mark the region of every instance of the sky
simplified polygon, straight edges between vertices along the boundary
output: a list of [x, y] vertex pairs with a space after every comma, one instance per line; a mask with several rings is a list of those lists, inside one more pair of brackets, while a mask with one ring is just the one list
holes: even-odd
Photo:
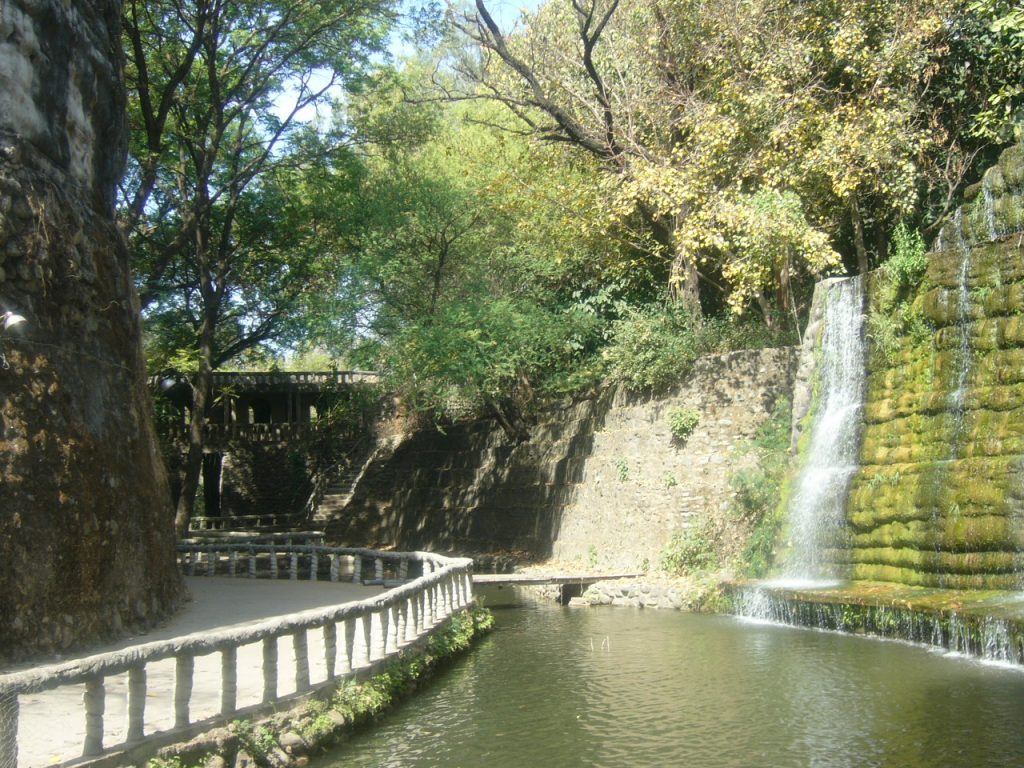
[[[485, 0], [487, 8], [503, 31], [507, 32], [514, 28], [524, 11], [528, 13], [534, 12], [544, 0]], [[415, 48], [403, 38], [405, 25], [400, 21], [389, 42], [388, 51], [397, 60], [414, 53]], [[286, 88], [277, 99], [275, 112], [279, 118], [284, 119], [289, 114], [297, 95], [295, 88]], [[317, 107], [309, 106], [297, 114], [298, 122], [310, 122], [318, 117]], [[322, 87], [330, 76], [325, 72], [313, 78], [310, 87]], [[402, 7], [403, 15], [407, 13], [409, 8], [421, 4], [424, 0], [403, 0]], [[329, 118], [330, 108], [322, 104], [319, 108], [319, 118], [324, 119]], [[334, 97], [343, 98], [340, 88]]]

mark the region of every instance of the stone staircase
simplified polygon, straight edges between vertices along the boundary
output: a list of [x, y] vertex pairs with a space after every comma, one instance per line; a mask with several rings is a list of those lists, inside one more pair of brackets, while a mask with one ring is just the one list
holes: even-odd
[[372, 458], [373, 453], [368, 461], [353, 462], [340, 472], [328, 485], [323, 498], [317, 505], [309, 521], [313, 527], [322, 528], [339, 515], [345, 508], [352, 497], [356, 484]]

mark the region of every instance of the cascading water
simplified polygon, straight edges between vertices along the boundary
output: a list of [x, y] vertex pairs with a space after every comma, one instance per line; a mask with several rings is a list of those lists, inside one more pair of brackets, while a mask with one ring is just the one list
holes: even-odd
[[951, 394], [951, 408], [954, 420], [952, 445], [954, 458], [961, 452], [965, 409], [965, 400], [973, 353], [970, 323], [970, 299], [969, 280], [971, 265], [972, 250], [963, 233], [962, 208], [957, 210], [953, 220], [953, 226], [958, 248], [962, 255], [957, 294], [957, 324], [959, 331], [959, 345], [957, 387]]
[[791, 547], [781, 583], [810, 585], [832, 579], [834, 575], [822, 556], [825, 549], [837, 546], [844, 533], [846, 500], [850, 482], [859, 467], [860, 429], [865, 386], [866, 348], [864, 336], [864, 284], [862, 276], [833, 281], [827, 289], [824, 331], [820, 348], [818, 404], [813, 416], [806, 459], [795, 481], [794, 492], [788, 507]]

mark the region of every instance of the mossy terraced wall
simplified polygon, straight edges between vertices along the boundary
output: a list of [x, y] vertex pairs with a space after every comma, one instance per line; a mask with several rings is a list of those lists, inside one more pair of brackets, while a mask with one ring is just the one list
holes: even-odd
[[[909, 299], [910, 319], [888, 356], [874, 348], [870, 357], [861, 468], [852, 485], [847, 511], [850, 547], [837, 553], [840, 569], [851, 578], [950, 588], [1020, 589], [1024, 582], [1024, 351], [1024, 144], [1007, 150], [979, 184], [968, 190], [966, 204], [947, 222], [936, 241], [923, 283]], [[873, 275], [868, 297], [873, 312], [884, 312], [885, 270]]]

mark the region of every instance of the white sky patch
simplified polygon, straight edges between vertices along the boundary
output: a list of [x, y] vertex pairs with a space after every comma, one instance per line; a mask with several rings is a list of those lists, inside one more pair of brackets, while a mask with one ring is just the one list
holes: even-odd
[[[486, 0], [486, 7], [502, 30], [507, 34], [521, 25], [523, 14], [533, 14], [544, 0]], [[329, 97], [301, 109], [292, 120], [297, 124], [314, 122], [326, 126], [330, 124], [334, 103], [344, 103], [345, 97], [344, 89], [339, 85], [335, 85], [328, 92]], [[403, 9], [403, 14], [396, 24], [387, 46], [388, 54], [396, 61], [416, 54], [416, 48], [407, 38], [408, 24], [404, 22], [407, 11]], [[274, 102], [274, 114], [281, 120], [287, 119], [300, 96], [299, 83], [287, 84]], [[312, 91], [322, 88], [330, 81], [330, 73], [324, 69], [313, 73], [308, 86]], [[402, 5], [406, 9], [415, 2], [406, 2]]]
[[[343, 88], [337, 84], [328, 90], [329, 98], [322, 99], [317, 103], [308, 105], [300, 110], [292, 120], [296, 123], [307, 123], [315, 121], [326, 125], [329, 121], [332, 112], [331, 101], [343, 99]], [[298, 81], [285, 85], [285, 87], [275, 100], [273, 112], [281, 120], [287, 119], [301, 97]], [[307, 85], [307, 90], [317, 91], [323, 88], [330, 82], [331, 74], [328, 70], [318, 70], [313, 72]]]

